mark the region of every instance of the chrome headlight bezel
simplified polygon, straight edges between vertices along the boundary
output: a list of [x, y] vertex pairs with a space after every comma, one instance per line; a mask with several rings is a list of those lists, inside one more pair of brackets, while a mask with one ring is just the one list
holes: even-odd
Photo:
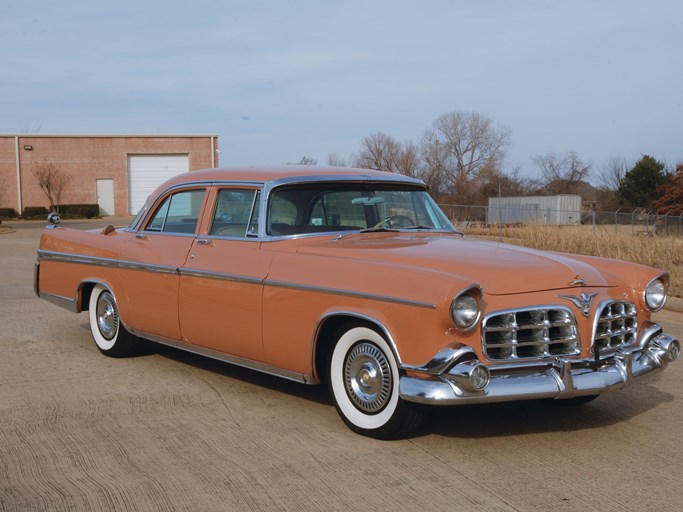
[[481, 287], [475, 284], [465, 289], [455, 296], [451, 302], [449, 311], [452, 323], [459, 330], [465, 332], [471, 330], [479, 321], [482, 315], [481, 301], [483, 293]]
[[643, 293], [643, 301], [645, 305], [650, 311], [655, 312], [660, 311], [666, 303], [668, 295], [668, 274], [662, 274], [648, 283]]

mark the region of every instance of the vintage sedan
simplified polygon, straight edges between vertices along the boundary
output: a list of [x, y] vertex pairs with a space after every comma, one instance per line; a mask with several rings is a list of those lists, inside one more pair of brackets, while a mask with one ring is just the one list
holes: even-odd
[[378, 438], [406, 436], [419, 424], [425, 404], [445, 406], [532, 399], [552, 399], [581, 404], [603, 393], [620, 389], [639, 377], [662, 368], [679, 357], [680, 343], [650, 319], [666, 302], [669, 277], [662, 271], [621, 261], [539, 251], [488, 241], [470, 240], [457, 231], [429, 195], [423, 182], [409, 177], [370, 170], [287, 166], [282, 168], [206, 170], [186, 173], [161, 184], [128, 227], [85, 231], [60, 227], [57, 218], [42, 232], [35, 275], [36, 295], [76, 312], [87, 311], [92, 336], [101, 353], [115, 358], [135, 354], [143, 338], [307, 384], [326, 383], [341, 418], [355, 432]]

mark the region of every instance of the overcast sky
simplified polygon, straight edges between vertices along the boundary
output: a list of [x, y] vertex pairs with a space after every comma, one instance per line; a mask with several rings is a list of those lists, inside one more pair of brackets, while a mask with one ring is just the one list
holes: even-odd
[[562, 1], [540, 0], [389, 0], [190, 1], [0, 0], [0, 133], [192, 133], [219, 134], [220, 165], [277, 164], [297, 161], [306, 154], [325, 164], [330, 152], [345, 158], [358, 149], [362, 138], [377, 132], [417, 142], [440, 114], [456, 110], [481, 112], [512, 130], [505, 170], [520, 166], [523, 175], [534, 176], [539, 173], [530, 160], [534, 155], [573, 150], [597, 168], [613, 156], [634, 160], [647, 153], [671, 165], [683, 160], [683, 3], [679, 0], [582, 0]]

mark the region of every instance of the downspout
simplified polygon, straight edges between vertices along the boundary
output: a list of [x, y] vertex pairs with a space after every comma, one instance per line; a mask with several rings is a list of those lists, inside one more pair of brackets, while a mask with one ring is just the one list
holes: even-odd
[[19, 148], [19, 136], [15, 136], [15, 150], [16, 166], [17, 188], [17, 195], [18, 215], [22, 216], [23, 207], [22, 200], [21, 177], [20, 155]]
[[214, 136], [210, 136], [211, 142], [211, 167], [214, 168], [216, 167], [215, 157], [216, 153], [215, 143]]

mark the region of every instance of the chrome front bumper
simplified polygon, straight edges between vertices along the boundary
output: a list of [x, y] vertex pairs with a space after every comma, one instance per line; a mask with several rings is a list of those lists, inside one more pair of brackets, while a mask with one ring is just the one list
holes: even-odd
[[[679, 359], [680, 345], [677, 339], [663, 332], [659, 326], [653, 325], [645, 331], [637, 348], [619, 351], [610, 358], [598, 361], [557, 358], [540, 365], [499, 366], [490, 369], [490, 379], [487, 386], [478, 392], [462, 381], [463, 365], [472, 366], [473, 361], [460, 362], [456, 361], [442, 372], [435, 375], [433, 371], [419, 371], [430, 369], [429, 364], [419, 368], [414, 367], [406, 368], [424, 376], [403, 375], [400, 379], [400, 397], [407, 401], [437, 405], [451, 405], [551, 398], [564, 399], [587, 395], [595, 395], [624, 388], [636, 378], [666, 367], [669, 362]], [[442, 352], [439, 361], [444, 359]]]

